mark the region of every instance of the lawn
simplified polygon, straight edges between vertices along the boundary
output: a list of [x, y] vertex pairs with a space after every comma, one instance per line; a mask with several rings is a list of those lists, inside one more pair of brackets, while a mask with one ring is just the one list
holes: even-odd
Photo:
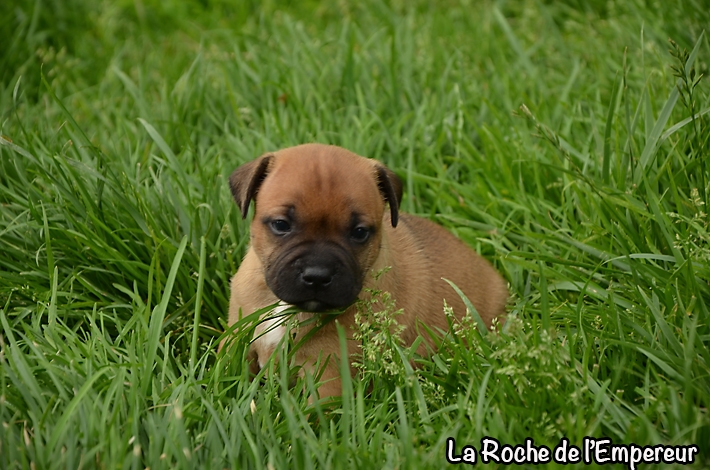
[[[0, 23], [0, 468], [442, 468], [467, 445], [481, 466], [484, 445], [523, 445], [527, 439], [554, 452], [562, 442], [583, 449], [602, 437], [617, 445], [699, 446], [693, 467], [710, 466], [710, 216], [710, 87], [708, 83], [710, 10], [705, 1], [422, 1], [305, 2], [202, 0], [37, 1], [6, 0]], [[287, 355], [260, 380], [250, 381], [243, 361], [247, 333], [238, 332], [233, 352], [218, 354], [216, 347], [226, 327], [229, 282], [247, 247], [248, 229], [230, 195], [227, 179], [233, 169], [265, 152], [305, 142], [331, 143], [386, 163], [406, 182], [402, 209], [439, 222], [491, 261], [510, 284], [507, 320], [487, 334], [468, 321], [441, 338], [438, 353], [418, 358], [387, 334], [383, 343], [366, 342], [359, 379], [345, 381], [342, 401], [309, 405], [310, 380], [289, 387]]]

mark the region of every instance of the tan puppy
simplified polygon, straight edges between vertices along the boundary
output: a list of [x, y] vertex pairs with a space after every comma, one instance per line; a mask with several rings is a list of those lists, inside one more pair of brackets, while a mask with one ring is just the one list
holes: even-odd
[[[508, 292], [505, 282], [489, 263], [443, 228], [425, 219], [397, 212], [403, 194], [399, 177], [378, 162], [358, 156], [342, 148], [317, 144], [306, 144], [265, 155], [236, 169], [230, 178], [230, 187], [242, 214], [246, 218], [251, 199], [255, 200], [255, 213], [251, 226], [251, 245], [231, 284], [229, 325], [259, 309], [280, 302], [299, 307], [304, 313], [298, 315], [302, 321], [327, 310], [347, 308], [343, 313], [316, 332], [296, 351], [296, 360], [311, 372], [318, 357], [337, 356], [340, 350], [336, 322], [344, 327], [349, 339], [352, 335], [357, 308], [353, 303], [367, 294], [363, 289], [368, 287], [391, 293], [398, 309], [404, 309], [397, 322], [406, 327], [402, 337], [408, 346], [417, 338], [416, 324], [419, 320], [430, 327], [448, 330], [448, 324], [443, 311], [444, 298], [459, 318], [467, 311], [459, 296], [443, 278], [453, 281], [470, 300], [488, 327], [494, 317], [503, 314]], [[253, 371], [263, 367], [285, 333], [285, 327], [276, 320], [268, 319], [258, 324], [249, 354]], [[319, 392], [321, 396], [341, 395], [338, 361], [332, 357], [326, 367]], [[358, 344], [350, 338], [347, 343], [349, 355], [358, 352]], [[295, 334], [301, 339], [312, 326], [301, 326]], [[372, 274], [387, 267], [391, 268], [375, 282]]]

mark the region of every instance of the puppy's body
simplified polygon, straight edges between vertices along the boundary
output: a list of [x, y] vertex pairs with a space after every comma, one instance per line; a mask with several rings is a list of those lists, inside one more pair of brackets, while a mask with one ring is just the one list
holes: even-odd
[[[229, 319], [230, 324], [261, 308], [283, 301], [301, 306], [306, 311], [298, 316], [303, 320], [318, 314], [307, 312], [348, 307], [336, 320], [351, 338], [357, 309], [351, 302], [366, 295], [368, 288], [389, 292], [403, 314], [397, 317], [398, 323], [406, 327], [402, 337], [406, 344], [411, 344], [417, 336], [416, 324], [420, 321], [430, 327], [445, 330], [449, 327], [443, 311], [444, 298], [459, 318], [467, 311], [459, 296], [442, 277], [455, 283], [471, 301], [486, 325], [503, 313], [507, 295], [505, 282], [490, 264], [442, 227], [420, 217], [398, 213], [402, 185], [394, 174], [374, 161], [360, 157], [338, 147], [310, 144], [283, 150], [237, 168], [229, 182], [244, 216], [252, 197], [256, 200], [255, 216], [251, 226], [251, 245], [237, 273], [232, 280]], [[338, 356], [340, 349], [335, 322], [327, 322], [296, 351], [296, 359], [308, 371], [319, 357]], [[286, 329], [275, 320], [267, 320], [257, 327], [250, 351], [253, 368], [261, 368], [274, 351]], [[338, 361], [331, 358], [322, 378], [325, 382], [318, 391], [323, 396], [340, 395]], [[356, 341], [347, 340], [348, 354], [358, 353]], [[303, 337], [312, 325], [297, 330], [297, 337]], [[382, 270], [386, 271], [375, 281], [373, 274]], [[389, 203], [391, 210], [385, 213], [385, 203]]]

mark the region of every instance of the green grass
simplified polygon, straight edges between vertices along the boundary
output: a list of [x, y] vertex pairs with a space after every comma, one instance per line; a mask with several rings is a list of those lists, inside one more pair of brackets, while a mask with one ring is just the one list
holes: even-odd
[[[616, 443], [700, 445], [696, 467], [710, 466], [710, 311], [710, 170], [710, 88], [707, 81], [710, 43], [701, 28], [710, 24], [705, 2], [539, 2], [404, 2], [302, 3], [205, 1], [34, 2], [12, 1], [0, 21], [0, 405], [0, 466], [4, 468], [442, 468], [448, 436], [477, 447], [485, 435], [513, 445], [529, 437], [552, 448], [564, 437], [579, 446], [584, 436], [607, 436]], [[225, 178], [238, 165], [266, 151], [309, 141], [337, 144], [386, 163], [406, 181], [403, 209], [440, 222], [494, 263], [511, 285], [508, 322], [500, 332], [482, 336], [471, 323], [442, 339], [439, 352], [410, 369], [410, 354], [390, 338], [382, 346], [393, 362], [364, 360], [364, 380], [346, 381], [342, 403], [308, 406], [309, 381], [289, 390], [285, 360], [261, 382], [248, 382], [242, 359], [246, 343], [242, 332], [233, 356], [217, 355], [215, 347], [225, 327], [230, 280], [246, 248], [248, 227], [231, 199]]]

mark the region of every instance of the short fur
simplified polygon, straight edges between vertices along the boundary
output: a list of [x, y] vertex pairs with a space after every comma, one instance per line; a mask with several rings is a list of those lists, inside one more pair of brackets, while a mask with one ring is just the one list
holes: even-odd
[[[448, 330], [448, 324], [443, 311], [444, 298], [459, 319], [467, 311], [459, 296], [442, 278], [452, 281], [470, 300], [487, 326], [497, 317], [503, 314], [508, 294], [506, 283], [490, 264], [445, 229], [423, 218], [398, 212], [403, 188], [398, 177], [378, 162], [358, 156], [342, 148], [317, 144], [307, 144], [268, 154], [237, 168], [230, 178], [230, 187], [244, 218], [251, 200], [255, 199], [255, 214], [251, 226], [251, 245], [238, 271], [232, 280], [229, 319], [230, 325], [254, 311], [282, 300], [275, 292], [318, 309], [343, 302], [347, 305], [366, 295], [365, 287], [390, 292], [402, 314], [396, 319], [405, 328], [402, 338], [408, 346], [416, 339], [419, 320], [430, 327]], [[311, 372], [318, 357], [337, 356], [340, 350], [336, 322], [346, 330], [348, 354], [357, 354], [359, 345], [351, 339], [357, 307], [351, 305], [333, 322], [328, 322], [296, 351], [296, 360]], [[273, 353], [285, 329], [282, 325], [263, 335], [273, 324], [267, 321], [257, 326], [249, 354], [252, 370], [258, 370]], [[341, 392], [338, 361], [331, 358], [325, 370], [319, 392], [320, 396], [338, 396]], [[288, 234], [275, 233], [270, 224], [278, 218], [293, 223]], [[355, 226], [366, 226], [372, 231], [365, 243], [352, 240]], [[325, 272], [322, 282], [314, 287], [310, 277], [304, 281], [304, 271]], [[391, 268], [375, 282], [372, 274], [387, 267]], [[303, 337], [310, 327], [300, 327], [296, 338]], [[303, 312], [298, 317], [303, 320], [318, 314]], [[384, 212], [387, 202], [391, 211]]]

